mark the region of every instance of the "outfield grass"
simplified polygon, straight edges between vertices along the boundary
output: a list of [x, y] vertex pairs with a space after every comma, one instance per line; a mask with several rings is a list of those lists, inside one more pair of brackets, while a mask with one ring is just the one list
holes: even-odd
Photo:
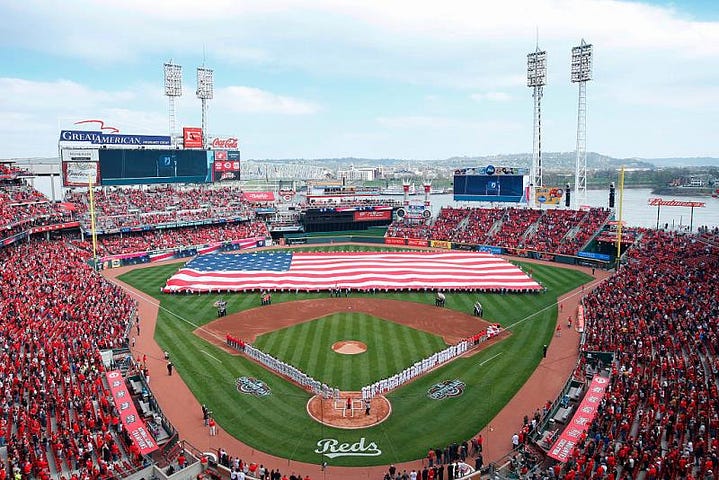
[[[513, 335], [470, 358], [461, 358], [389, 394], [393, 410], [391, 417], [381, 424], [368, 429], [348, 431], [320, 425], [309, 418], [305, 409], [309, 394], [242, 357], [232, 356], [193, 335], [193, 329], [217, 318], [213, 302], [221, 296], [215, 294], [193, 295], [162, 295], [160, 289], [181, 263], [132, 270], [119, 278], [161, 301], [155, 337], [162, 348], [170, 352], [179, 373], [201, 403], [209, 405], [223, 429], [252, 447], [281, 457], [320, 464], [325, 458], [314, 452], [318, 439], [331, 438], [352, 444], [362, 438], [377, 444], [383, 455], [372, 457], [340, 457], [327, 461], [332, 465], [383, 465], [422, 458], [429, 447], [442, 447], [452, 442], [468, 439], [482, 429], [510, 399], [526, 380], [541, 360], [542, 345], [551, 341], [557, 313], [556, 298], [592, 278], [580, 272], [546, 265], [531, 264], [534, 278], [547, 287], [547, 293], [520, 295], [478, 294], [448, 294], [446, 307], [470, 313], [477, 298], [483, 303], [485, 319], [510, 327]], [[436, 401], [427, 398], [427, 390], [435, 383], [458, 378], [468, 385], [461, 397]], [[254, 397], [238, 394], [234, 381], [241, 376], [254, 376], [266, 382], [273, 391], [270, 397]], [[258, 298], [256, 294], [224, 294], [229, 314], [257, 306]], [[380, 293], [374, 297], [434, 304], [434, 293]], [[274, 293], [273, 304], [303, 299], [327, 298], [327, 294], [302, 294]], [[363, 250], [367, 247], [351, 246], [350, 251]], [[313, 250], [340, 250], [335, 246]], [[398, 339], [397, 349], [406, 348]]]
[[[446, 344], [440, 337], [360, 312], [341, 312], [312, 321], [270, 332], [258, 337], [252, 345], [289, 364], [293, 365], [319, 381], [338, 388], [342, 391], [358, 391], [364, 386], [389, 377], [418, 361], [446, 348]], [[364, 342], [369, 349], [361, 354], [345, 355], [334, 352], [331, 347], [334, 343], [343, 340], [354, 340]]]

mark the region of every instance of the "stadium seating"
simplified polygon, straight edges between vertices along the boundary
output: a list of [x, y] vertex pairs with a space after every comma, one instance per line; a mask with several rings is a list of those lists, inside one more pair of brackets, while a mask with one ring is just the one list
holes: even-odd
[[[636, 232], [637, 244], [629, 251], [627, 264], [584, 299], [586, 338], [583, 351], [614, 351], [616, 362], [612, 367], [611, 384], [597, 416], [565, 465], [551, 469], [551, 478], [717, 478], [719, 443], [719, 294], [719, 229], [700, 229], [698, 236], [652, 231]], [[22, 478], [107, 478], [129, 474], [141, 460], [129, 447], [128, 439], [113, 428], [117, 417], [103, 383], [104, 367], [98, 350], [127, 346], [127, 332], [134, 314], [134, 302], [87, 266], [88, 252], [65, 240], [33, 241], [0, 249], [0, 366], [0, 433], [8, 451], [2, 463], [5, 478], [16, 473]], [[605, 224], [610, 212], [600, 209], [585, 210], [463, 209], [445, 208], [432, 227], [396, 223], [390, 229], [392, 235], [575, 253]], [[101, 214], [109, 226], [136, 221], [162, 222], [169, 218], [211, 218], [228, 205], [232, 212], [248, 212], [249, 205], [234, 202], [237, 191], [227, 187], [217, 198], [202, 189], [178, 190], [173, 188], [108, 194]], [[99, 244], [104, 253], [115, 253], [202, 243], [266, 231], [263, 223], [239, 223], [105, 238]], [[45, 225], [70, 220], [72, 215], [20, 181], [11, 178], [0, 184], [0, 223], [5, 235], [26, 230], [28, 225]], [[86, 214], [86, 199], [73, 193], [73, 202]], [[122, 207], [121, 196], [127, 193], [133, 207]], [[0, 175], [18, 172], [0, 164]], [[231, 466], [236, 460], [225, 453], [225, 462]]]
[[562, 209], [546, 210], [511, 208], [463, 208], [443, 207], [431, 227], [405, 219], [395, 221], [388, 228], [385, 237], [448, 241], [473, 245], [487, 245], [513, 249], [517, 248], [542, 252], [575, 255], [599, 232], [606, 222], [611, 212], [605, 209], [593, 208], [586, 210], [566, 210]]
[[[98, 351], [126, 345], [128, 328], [136, 306], [119, 288], [107, 282], [85, 264], [86, 254], [63, 242], [34, 241], [0, 250], [0, 263], [3, 267], [0, 283], [0, 343], [5, 346], [0, 353], [1, 365], [0, 405], [3, 441], [7, 446], [7, 461], [2, 464], [5, 475], [12, 476], [17, 471], [25, 478], [45, 478], [79, 472], [93, 479], [107, 476], [108, 465], [121, 460], [121, 452], [129, 439], [118, 435], [109, 428], [116, 414], [107, 399], [103, 378], [104, 367]], [[88, 447], [90, 443], [101, 448], [94, 456]]]
[[[245, 222], [241, 223], [231, 223], [149, 231], [143, 232], [98, 236], [98, 256], [124, 254], [182, 247], [196, 246], [216, 242], [235, 240], [258, 236], [265, 237], [269, 235], [266, 224], [262, 222]], [[91, 252], [91, 245], [87, 242], [80, 242], [79, 246]]]
[[[657, 231], [644, 231], [642, 240], [629, 253], [628, 263], [584, 299], [586, 322], [586, 342], [583, 346], [584, 352], [614, 352], [615, 363], [611, 366], [611, 381], [597, 415], [572, 451], [569, 462], [551, 467], [553, 478], [717, 478], [719, 443], [719, 394], [716, 389], [719, 377], [719, 296], [716, 289], [719, 276], [719, 248], [704, 241], [702, 236], [680, 235]], [[578, 364], [577, 375], [582, 376], [584, 359]]]
[[[147, 188], [120, 188], [97, 190], [94, 195], [96, 226], [97, 230], [109, 230], [127, 227], [239, 217], [250, 218], [254, 217], [252, 206], [242, 199], [242, 192], [238, 187], [226, 186], [200, 187], [154, 186]], [[79, 218], [87, 228], [90, 223], [90, 204], [89, 193], [85, 191], [77, 191], [66, 194], [66, 201], [72, 203], [77, 210]]]

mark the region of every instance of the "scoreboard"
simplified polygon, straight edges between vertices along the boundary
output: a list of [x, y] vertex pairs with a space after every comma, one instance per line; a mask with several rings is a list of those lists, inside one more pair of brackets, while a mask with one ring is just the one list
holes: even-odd
[[528, 183], [528, 172], [524, 169], [513, 167], [496, 167], [489, 165], [485, 167], [466, 168], [454, 170], [454, 201], [502, 202], [518, 203], [527, 201]]
[[99, 131], [61, 130], [58, 145], [62, 164], [63, 186], [67, 187], [95, 185], [128, 185], [172, 183], [204, 183], [240, 180], [240, 154], [236, 137], [223, 138], [215, 137], [208, 148], [188, 148], [191, 144], [185, 144], [183, 149], [168, 136], [156, 135], [131, 135]]

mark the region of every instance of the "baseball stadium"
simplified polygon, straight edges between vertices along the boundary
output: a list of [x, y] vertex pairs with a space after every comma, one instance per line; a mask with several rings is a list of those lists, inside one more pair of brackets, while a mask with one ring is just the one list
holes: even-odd
[[[3, 312], [2, 477], [83, 479], [212, 478], [334, 479], [575, 477], [674, 478], [705, 475], [715, 467], [719, 424], [716, 279], [719, 274], [719, 231], [703, 229], [694, 234], [622, 227], [610, 197], [610, 208], [533, 208], [517, 205], [444, 206], [433, 214], [430, 184], [422, 200], [394, 199], [346, 183], [304, 184], [298, 180], [264, 190], [241, 180], [236, 138], [207, 139], [198, 129], [185, 129], [183, 137], [139, 136], [77, 130], [60, 132], [59, 147], [66, 196], [55, 203], [31, 186], [32, 173], [10, 162], [1, 165], [3, 239], [0, 307]], [[505, 196], [525, 197], [527, 173], [515, 168], [490, 166], [455, 171], [455, 198], [484, 197], [501, 184]]]
[[181, 67], [165, 63], [165, 93], [170, 101], [170, 135], [126, 134], [93, 118], [59, 128], [57, 168], [63, 198], [48, 197], [36, 184], [41, 173], [13, 160], [0, 161], [0, 295], [2, 359], [0, 377], [0, 480], [246, 480], [436, 480], [468, 478], [515, 479], [719, 479], [719, 339], [719, 228], [660, 229], [660, 206], [691, 206], [692, 210], [704, 203], [657, 200], [657, 229], [632, 227], [622, 219], [623, 168], [609, 189], [606, 207], [580, 204], [586, 197], [586, 145], [582, 145], [582, 87], [591, 77], [592, 46], [583, 42], [572, 50], [572, 82], [581, 84], [575, 189], [543, 184], [541, 148], [541, 89], [546, 83], [546, 51], [528, 54], [527, 86], [534, 88], [535, 126], [531, 166], [453, 164], [448, 170], [451, 196], [424, 177], [418, 190], [410, 180], [386, 189], [350, 177], [355, 174], [383, 178], [382, 168], [273, 176], [241, 159], [237, 135], [209, 135], [206, 124], [207, 101], [213, 98], [213, 70], [199, 67], [197, 94], [202, 103], [202, 127], [185, 127], [175, 133], [174, 100], [181, 95]]

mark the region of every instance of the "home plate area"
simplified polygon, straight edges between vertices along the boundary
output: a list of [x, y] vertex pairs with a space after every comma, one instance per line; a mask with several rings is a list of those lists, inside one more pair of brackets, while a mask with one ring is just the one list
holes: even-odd
[[376, 425], [387, 419], [391, 413], [391, 403], [383, 396], [376, 396], [371, 399], [363, 400], [360, 392], [337, 392], [334, 396], [325, 398], [321, 395], [315, 395], [307, 402], [307, 412], [314, 420], [328, 426], [345, 429], [361, 429]]

